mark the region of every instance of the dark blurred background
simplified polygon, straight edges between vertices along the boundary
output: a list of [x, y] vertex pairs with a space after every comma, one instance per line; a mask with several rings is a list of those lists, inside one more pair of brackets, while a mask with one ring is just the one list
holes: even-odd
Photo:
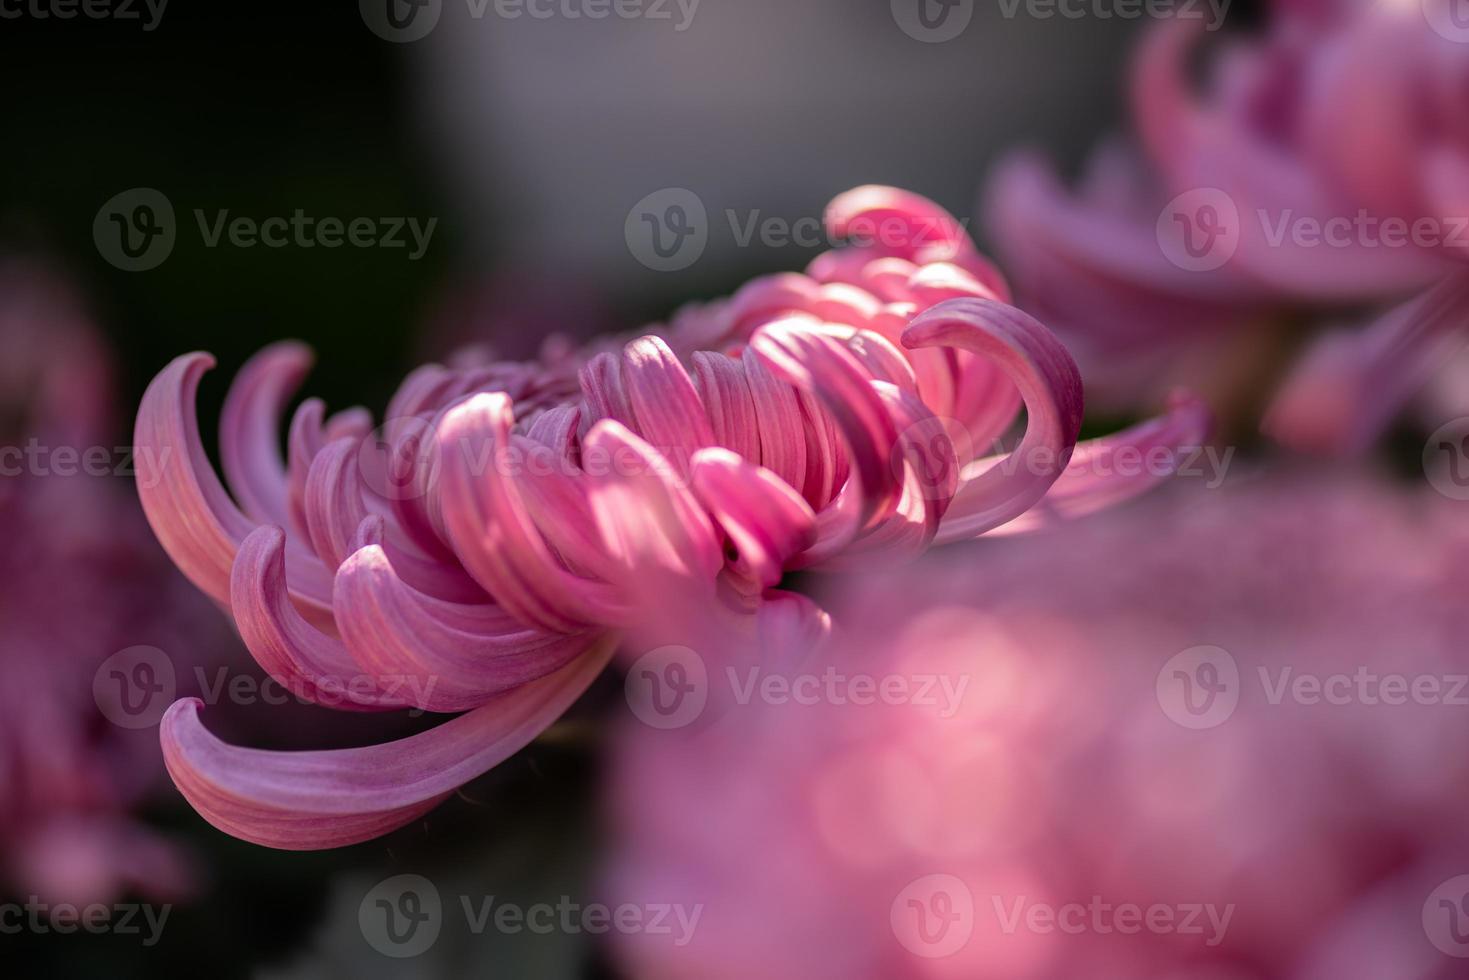
[[[126, 406], [173, 355], [206, 348], [221, 362], [201, 393], [201, 425], [212, 434], [226, 379], [249, 354], [276, 338], [303, 338], [319, 353], [309, 389], [335, 408], [362, 403], [380, 412], [398, 379], [422, 357], [468, 335], [488, 338], [508, 354], [528, 354], [551, 328], [574, 334], [661, 317], [684, 301], [727, 293], [755, 273], [803, 267], [821, 248], [738, 246], [724, 212], [788, 223], [818, 217], [831, 196], [859, 183], [892, 183], [923, 193], [968, 219], [987, 165], [1006, 148], [1037, 143], [1069, 163], [1119, 119], [1125, 54], [1138, 21], [1008, 17], [997, 0], [975, 3], [972, 22], [953, 40], [928, 44], [902, 31], [887, 0], [701, 0], [684, 30], [676, 3], [670, 20], [507, 19], [469, 16], [465, 0], [444, 0], [435, 30], [411, 44], [383, 40], [355, 4], [263, 6], [172, 0], [158, 17], [135, 1], [137, 19], [37, 16], [37, 0], [4, 0], [0, 29], [0, 91], [4, 91], [6, 136], [0, 160], [0, 251], [44, 256], [74, 278], [118, 352]], [[339, 853], [296, 855], [262, 850], [216, 833], [169, 793], [150, 816], [191, 842], [209, 883], [199, 903], [175, 909], [161, 943], [148, 950], [126, 936], [0, 936], [6, 974], [77, 976], [611, 976], [587, 937], [445, 937], [430, 955], [403, 964], [369, 950], [356, 928], [356, 905], [375, 880], [404, 871], [435, 874], [448, 903], [461, 891], [521, 898], [583, 893], [595, 858], [596, 745], [575, 739], [534, 748], [466, 789], [422, 825]], [[207, 247], [194, 211], [252, 218], [437, 219], [427, 250], [368, 247]], [[624, 237], [624, 221], [639, 199], [665, 188], [691, 189], [712, 216], [709, 245], [697, 262], [674, 274], [640, 265]], [[176, 213], [176, 244], [163, 262], [143, 272], [119, 269], [96, 246], [93, 227], [105, 202], [134, 187], [161, 191]]]

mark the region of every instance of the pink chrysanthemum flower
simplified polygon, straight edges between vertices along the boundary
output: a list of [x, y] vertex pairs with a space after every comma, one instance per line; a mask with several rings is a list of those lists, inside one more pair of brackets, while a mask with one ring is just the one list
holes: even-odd
[[0, 891], [50, 902], [106, 903], [127, 890], [170, 899], [190, 888], [188, 864], [176, 847], [135, 820], [129, 812], [163, 777], [153, 733], [112, 724], [94, 697], [93, 679], [111, 655], [142, 643], [183, 650], [209, 620], [198, 615], [198, 601], [152, 542], [125, 481], [110, 472], [123, 461], [114, 452], [111, 353], [65, 284], [37, 265], [9, 259], [0, 265], [0, 337], [7, 353], [0, 371], [0, 531], [7, 545], [0, 557], [0, 665], [6, 677], [0, 691]]
[[1301, 317], [1336, 318], [1356, 307], [1391, 304], [1441, 283], [1434, 292], [1357, 329], [1324, 335], [1287, 382], [1265, 424], [1272, 434], [1292, 444], [1337, 451], [1363, 448], [1459, 345], [1469, 320], [1469, 141], [1458, 94], [1469, 65], [1469, 47], [1431, 26], [1448, 0], [1419, 3], [1272, 4], [1269, 31], [1255, 42], [1221, 43], [1204, 91], [1196, 94], [1191, 61], [1205, 33], [1200, 18], [1175, 18], [1149, 33], [1133, 66], [1130, 101], [1141, 156], [1110, 144], [1095, 156], [1079, 192], [1068, 193], [1045, 162], [1023, 153], [999, 167], [985, 194], [993, 226], [1025, 301], [1074, 345], [1088, 376], [1107, 397], [1124, 399], [1154, 382], [1209, 374], [1238, 391], [1272, 369], [1269, 356], [1288, 347], [1287, 324]]
[[946, 551], [900, 573], [868, 573], [833, 598], [834, 637], [824, 649], [768, 643], [732, 672], [710, 665], [708, 688], [755, 692], [682, 728], [664, 731], [628, 718], [618, 737], [609, 789], [616, 832], [603, 897], [612, 904], [675, 906], [699, 917], [691, 928], [614, 937], [626, 973], [648, 980], [935, 978], [1026, 980], [1181, 978], [1328, 980], [1443, 980], [1464, 975], [1465, 808], [1469, 803], [1469, 764], [1454, 748], [1467, 737], [1464, 581], [1469, 565], [1469, 525], [1454, 501], [1338, 473], [1327, 479], [1249, 478], [1216, 493], [1170, 493], [1062, 532], [989, 543], [983, 563]]
[[[1200, 403], [1180, 396], [1166, 416], [1114, 437], [1078, 445], [1082, 390], [1072, 358], [1042, 325], [1008, 303], [1008, 289], [953, 218], [928, 201], [895, 189], [864, 187], [837, 198], [826, 215], [831, 234], [853, 244], [818, 257], [807, 272], [757, 279], [728, 300], [688, 309], [644, 337], [574, 350], [557, 343], [539, 362], [420, 368], [403, 383], [378, 430], [361, 410], [328, 417], [314, 399], [295, 411], [284, 461], [277, 444], [279, 414], [307, 367], [308, 352], [292, 343], [265, 350], [240, 372], [224, 405], [220, 450], [233, 499], [213, 473], [201, 446], [192, 404], [209, 356], [183, 355], [156, 378], [139, 408], [137, 444], [173, 464], [141, 496], [163, 546], [195, 584], [230, 609], [248, 648], [271, 675], [324, 701], [366, 710], [412, 707], [465, 714], [409, 740], [350, 751], [277, 754], [226, 747], [201, 727], [196, 701], [176, 704], [162, 727], [167, 761], [177, 784], [208, 820], [236, 836], [280, 847], [326, 847], [372, 837], [414, 819], [461, 784], [519, 749], [566, 709], [606, 664], [620, 634], [668, 617], [667, 607], [717, 598], [734, 631], [757, 628], [748, 613], [803, 604], [775, 590], [786, 570], [912, 558], [931, 544], [1087, 512], [1148, 488], [1169, 466], [1113, 467], [1115, 453], [1156, 453], [1199, 443], [1206, 423]], [[1028, 422], [1012, 455], [979, 459], [1014, 423], [1023, 404]]]

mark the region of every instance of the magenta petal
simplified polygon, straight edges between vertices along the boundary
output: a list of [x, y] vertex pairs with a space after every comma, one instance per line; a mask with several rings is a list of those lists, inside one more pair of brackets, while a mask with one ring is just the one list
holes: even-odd
[[695, 386], [713, 431], [714, 443], [729, 449], [745, 459], [755, 461], [761, 460], [760, 436], [754, 401], [741, 364], [724, 354], [700, 351], [691, 355]]
[[738, 555], [734, 571], [766, 589], [780, 581], [786, 562], [816, 542], [816, 518], [809, 505], [787, 484], [766, 469], [753, 465], [724, 449], [707, 449], [695, 455], [692, 477], [694, 493], [728, 537]]
[[219, 602], [229, 602], [231, 569], [238, 544], [256, 525], [240, 511], [225, 491], [204, 452], [198, 430], [195, 401], [200, 379], [216, 363], [209, 354], [198, 352], [177, 357], [150, 384], [141, 401], [135, 427], [134, 441], [138, 467], [137, 484], [141, 503], [154, 532], [173, 561], [196, 586]]
[[410, 688], [403, 693], [418, 707], [431, 711], [452, 712], [477, 707], [497, 694], [552, 673], [588, 649], [597, 639], [596, 635], [549, 633], [524, 626], [497, 607], [444, 602], [418, 592], [403, 582], [380, 543], [380, 522], [362, 537], [376, 540], [359, 548], [343, 562], [336, 576], [335, 605], [337, 620], [347, 650], [361, 669], [376, 677], [401, 679]]
[[611, 462], [612, 466], [589, 473], [592, 482], [589, 497], [591, 512], [608, 551], [625, 571], [638, 603], [643, 599], [646, 579], [682, 579], [702, 593], [702, 583], [713, 583], [724, 561], [710, 520], [671, 465], [647, 443], [613, 420], [602, 420], [593, 427], [584, 441], [584, 455]]
[[714, 443], [713, 432], [692, 380], [664, 341], [649, 335], [626, 344], [623, 354], [623, 382], [637, 421], [637, 432], [663, 455], [684, 465], [694, 452]]
[[283, 532], [274, 526], [264, 526], [247, 535], [234, 562], [230, 606], [243, 641], [260, 666], [287, 689], [312, 702], [345, 709], [376, 710], [409, 706], [412, 700], [389, 690], [382, 679], [365, 676], [338, 639], [324, 634], [307, 622], [293, 605], [287, 592]]
[[[1166, 414], [1112, 435], [1079, 443], [1067, 468], [1041, 501], [1016, 519], [990, 533], [1006, 535], [1036, 531], [1104, 510], [1146, 493], [1187, 466], [1198, 466], [1213, 418], [1204, 403], [1192, 395], [1180, 392], [1171, 397]], [[941, 528], [937, 541], [943, 543], [962, 536], [949, 537], [947, 523]], [[962, 490], [953, 507], [956, 513], [966, 506]], [[1210, 473], [1210, 477], [1223, 477], [1223, 473]]]
[[796, 318], [765, 325], [751, 340], [751, 348], [779, 377], [819, 398], [844, 435], [862, 494], [860, 516], [863, 524], [887, 514], [895, 507], [901, 489], [890, 465], [891, 452], [899, 437], [896, 427], [866, 371], [849, 351], [802, 319]]
[[236, 375], [223, 405], [220, 428], [220, 454], [223, 471], [240, 508], [256, 522], [284, 525], [288, 522], [286, 473], [281, 454], [280, 433], [283, 410], [310, 368], [314, 357], [308, 347], [296, 342], [281, 342], [265, 348], [252, 357]]
[[741, 355], [741, 362], [752, 400], [758, 432], [759, 462], [797, 490], [804, 493], [807, 464], [807, 449], [796, 391], [775, 376], [753, 349], [746, 347]]
[[429, 811], [459, 786], [494, 767], [531, 742], [574, 703], [609, 661], [613, 644], [610, 638], [552, 675], [526, 685], [429, 731], [395, 742], [360, 748], [328, 751], [278, 752], [229, 746], [208, 732], [199, 720], [200, 700], [188, 699], [175, 703], [163, 719], [161, 733], [165, 762], [176, 785], [199, 813], [218, 829], [244, 840], [280, 849], [305, 850], [338, 847], [376, 837], [408, 823]]
[[310, 466], [303, 496], [303, 511], [311, 542], [321, 561], [330, 569], [336, 569], [350, 552], [351, 542], [367, 512], [360, 481], [358, 451], [360, 443], [352, 439], [341, 439], [331, 443], [317, 453]]
[[1076, 445], [1082, 417], [1082, 383], [1075, 364], [1062, 344], [1041, 324], [1019, 310], [994, 300], [958, 299], [942, 303], [915, 318], [904, 335], [904, 345], [915, 348], [939, 346], [956, 347], [989, 358], [1002, 369], [1019, 392], [1027, 411], [1027, 427], [1021, 443], [1011, 454], [965, 484], [966, 506], [962, 512], [955, 506], [947, 514], [949, 540], [981, 534], [1019, 516], [1040, 499], [1063, 472]]
[[854, 248], [875, 257], [900, 257], [921, 265], [938, 262], [951, 262], [964, 268], [1001, 297], [1009, 299], [1008, 288], [998, 270], [978, 253], [963, 225], [935, 203], [919, 195], [893, 187], [868, 185], [842, 193], [828, 205], [825, 218], [829, 234], [837, 238], [851, 239]]
[[442, 463], [440, 486], [444, 524], [456, 553], [468, 573], [505, 608], [528, 624], [563, 633], [577, 633], [591, 626], [613, 623], [619, 619], [617, 596], [610, 585], [577, 576], [560, 564], [531, 517], [516, 482], [508, 452], [513, 417], [508, 396], [488, 393], [474, 396], [447, 413], [437, 429]]

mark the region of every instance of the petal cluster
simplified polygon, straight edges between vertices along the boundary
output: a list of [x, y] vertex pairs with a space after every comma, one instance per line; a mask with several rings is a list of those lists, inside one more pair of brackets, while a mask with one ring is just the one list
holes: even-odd
[[[202, 352], [178, 357], [150, 385], [137, 415], [137, 445], [166, 464], [139, 492], [158, 538], [190, 580], [230, 610], [251, 653], [276, 679], [325, 703], [367, 711], [408, 707], [466, 715], [406, 743], [273, 761], [221, 745], [200, 726], [196, 704], [180, 703], [164, 722], [164, 743], [173, 778], [207, 818], [233, 834], [280, 847], [330, 846], [375, 835], [418, 816], [451, 789], [527, 742], [562, 712], [608, 660], [618, 635], [648, 627], [681, 602], [712, 603], [736, 616], [757, 614], [787, 570], [914, 557], [935, 541], [972, 537], [1038, 513], [1080, 513], [1144, 490], [1168, 470], [1115, 484], [1086, 463], [1128, 446], [1197, 446], [1207, 420], [1197, 400], [1179, 398], [1164, 419], [1079, 448], [1081, 384], [1072, 358], [1045, 326], [1009, 303], [1008, 287], [951, 216], [927, 200], [892, 188], [863, 187], [837, 198], [826, 213], [830, 234], [849, 244], [817, 258], [806, 272], [757, 279], [726, 300], [688, 308], [644, 335], [555, 350], [537, 362], [426, 366], [406, 378], [379, 425], [357, 408], [330, 416], [316, 399], [296, 408], [283, 453], [278, 438], [284, 410], [310, 363], [307, 350], [289, 342], [263, 350], [238, 374], [224, 403], [219, 449], [228, 491], [205, 456], [195, 415], [196, 388], [213, 361]], [[1024, 434], [1009, 453], [989, 454], [1025, 409]]]

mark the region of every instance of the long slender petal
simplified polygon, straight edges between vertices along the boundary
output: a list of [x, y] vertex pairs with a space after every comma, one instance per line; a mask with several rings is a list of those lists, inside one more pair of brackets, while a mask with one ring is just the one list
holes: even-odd
[[312, 351], [302, 343], [290, 341], [270, 345], [253, 356], [237, 373], [223, 404], [220, 426], [220, 460], [227, 481], [242, 510], [256, 522], [285, 525], [288, 520], [287, 482], [280, 441], [283, 410], [309, 370], [313, 360]]
[[579, 632], [589, 626], [618, 621], [616, 595], [611, 585], [574, 575], [553, 556], [527, 509], [512, 474], [508, 454], [512, 418], [509, 398], [498, 393], [476, 395], [446, 414], [438, 429], [442, 458], [441, 491], [444, 523], [463, 566], [494, 598], [528, 624], [566, 633]]
[[199, 717], [200, 700], [187, 698], [174, 704], [162, 720], [161, 737], [167, 768], [178, 788], [207, 821], [228, 834], [266, 846], [290, 850], [327, 849], [367, 840], [407, 824], [430, 810], [458, 787], [520, 751], [575, 702], [608, 663], [613, 645], [610, 638], [558, 671], [428, 731], [394, 742], [354, 749], [300, 752], [278, 752], [229, 746], [205, 729]]
[[365, 542], [344, 561], [336, 574], [335, 605], [337, 620], [347, 651], [362, 670], [375, 677], [402, 679], [413, 686], [407, 693], [416, 707], [439, 712], [460, 711], [480, 706], [496, 694], [552, 673], [588, 649], [597, 639], [596, 635], [549, 633], [524, 626], [495, 606], [448, 603], [417, 592], [401, 579], [381, 544], [381, 519], [369, 518], [365, 523], [370, 529], [358, 539]]
[[243, 642], [261, 667], [284, 687], [313, 702], [346, 709], [371, 710], [404, 707], [413, 703], [386, 689], [381, 680], [364, 674], [337, 638], [319, 632], [298, 613], [287, 593], [283, 532], [275, 526], [261, 526], [244, 539], [234, 563], [230, 605]]

